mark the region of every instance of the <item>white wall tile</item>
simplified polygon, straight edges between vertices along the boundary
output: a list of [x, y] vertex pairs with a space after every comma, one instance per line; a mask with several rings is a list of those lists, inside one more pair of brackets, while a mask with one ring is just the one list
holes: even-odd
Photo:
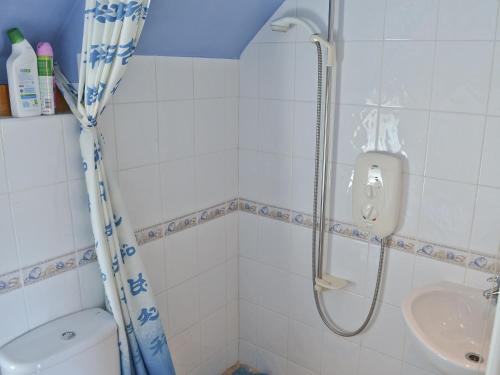
[[206, 317], [226, 305], [226, 264], [221, 264], [201, 274], [198, 279], [199, 280], [200, 300], [200, 317]]
[[291, 162], [288, 158], [278, 155], [262, 153], [259, 166], [261, 178], [259, 182], [259, 194], [261, 201], [281, 207], [289, 207], [291, 203]]
[[80, 283], [81, 297], [81, 303], [83, 309], [99, 307], [104, 307], [105, 303], [105, 297], [104, 288], [101, 277], [101, 272], [98, 263], [92, 263], [78, 268], [78, 274]]
[[[322, 0], [297, 0], [297, 4], [296, 15], [299, 17], [304, 17], [310, 19], [318, 27], [319, 31], [322, 35], [326, 35], [328, 31], [328, 21], [329, 5], [328, 1]], [[308, 42], [310, 37], [309, 33], [303, 28], [301, 29], [297, 28], [296, 33], [296, 42]], [[293, 2], [288, 1], [289, 3], [293, 4]]]
[[[64, 140], [67, 174], [69, 179], [79, 179], [84, 178], [84, 173], [83, 169], [80, 145], [80, 132], [81, 134], [80, 124], [74, 116], [70, 115], [62, 117], [62, 125]], [[106, 112], [112, 112], [113, 108], [108, 108]]]
[[172, 219], [182, 215], [190, 213], [195, 210], [196, 206], [195, 199], [195, 159], [181, 159], [174, 161], [168, 162], [160, 165], [161, 185], [162, 189], [163, 213], [165, 219]]
[[192, 100], [178, 100], [180, 101], [162, 102], [157, 102], [158, 111], [159, 143], [160, 157], [160, 161], [167, 161], [194, 156], [194, 105]]
[[259, 100], [257, 99], [244, 98], [242, 97], [239, 104], [239, 148], [257, 150], [259, 146], [260, 123], [259, 118]]
[[227, 261], [225, 266], [226, 270], [226, 276], [225, 283], [224, 287], [226, 291], [226, 303], [230, 304], [237, 300], [238, 296], [238, 259], [235, 257]]
[[161, 204], [160, 173], [158, 164], [125, 170], [119, 173], [120, 186], [124, 201], [127, 202], [127, 211], [134, 228], [143, 228], [161, 222], [163, 216]]
[[127, 72], [120, 84], [116, 94], [113, 99], [113, 103], [128, 103], [150, 101], [156, 100], [155, 56], [134, 56], [129, 62], [127, 68]]
[[239, 304], [239, 324], [240, 338], [245, 340], [251, 343], [256, 344], [257, 340], [257, 305], [249, 302], [243, 299], [240, 299]]
[[283, 357], [287, 355], [288, 322], [288, 319], [282, 315], [273, 312], [262, 308], [258, 308], [257, 315], [257, 341], [259, 346], [265, 349]]
[[241, 257], [239, 259], [239, 297], [253, 303], [257, 303], [257, 286], [255, 280], [255, 276], [257, 273], [258, 264], [256, 261]]
[[346, 40], [383, 40], [385, 11], [385, 0], [377, 0], [368, 2], [360, 0], [345, 1], [343, 17], [343, 38]]
[[400, 308], [386, 304], [382, 304], [376, 318], [371, 326], [367, 331], [363, 333], [362, 342], [362, 346], [372, 349], [397, 359], [402, 359], [404, 352], [405, 332], [406, 326]]
[[73, 251], [73, 235], [67, 185], [63, 183], [46, 187], [11, 194], [11, 201], [14, 223], [19, 251], [21, 266], [26, 266]]
[[315, 163], [313, 159], [293, 158], [292, 183], [292, 208], [301, 212], [312, 213], [313, 206], [314, 170]]
[[167, 288], [170, 288], [183, 282], [193, 277], [198, 273], [197, 264], [197, 250], [196, 229], [188, 229], [171, 236], [166, 237], [165, 242], [166, 277]]
[[78, 273], [73, 270], [31, 285], [24, 288], [24, 291], [28, 316], [29, 327], [34, 328], [44, 323], [57, 318], [77, 311], [81, 309], [81, 303], [79, 289]]
[[493, 42], [437, 42], [432, 98], [432, 108], [437, 110], [476, 113], [484, 113], [486, 109], [490, 76], [490, 71], [492, 62]]
[[224, 150], [225, 148], [225, 133], [226, 127], [225, 118], [226, 114], [225, 99], [207, 99], [203, 100], [195, 100], [195, 152], [197, 155], [207, 153]]
[[429, 132], [429, 139], [425, 174], [431, 177], [442, 178], [469, 183], [476, 183], [479, 173], [479, 168], [484, 129], [485, 118], [481, 116], [477, 116], [461, 114], [437, 113], [431, 113]]
[[[62, 182], [66, 180], [65, 156], [64, 145], [60, 116], [53, 117], [3, 121], [2, 126], [3, 140], [8, 183], [11, 191], [15, 191]], [[30, 150], [30, 152], [19, 152], [19, 150]]]
[[263, 264], [258, 264], [258, 268], [253, 282], [257, 283], [257, 303], [265, 308], [284, 315], [288, 314], [289, 306], [289, 289], [287, 284], [288, 280], [288, 274], [287, 272], [274, 267]]
[[223, 59], [217, 59], [195, 58], [194, 61], [194, 92], [195, 98], [220, 98], [225, 96], [225, 64]]
[[225, 224], [223, 220], [214, 220], [197, 227], [197, 247], [198, 251], [197, 255], [199, 272], [205, 271], [217, 265], [224, 263], [226, 259], [225, 236]]
[[162, 292], [166, 289], [165, 268], [165, 255], [162, 241], [153, 241], [141, 246], [139, 250], [145, 269], [149, 278], [150, 286], [155, 294]]
[[356, 241], [341, 236], [333, 235], [330, 239], [330, 244], [328, 251], [328, 259], [332, 259], [327, 266], [327, 272], [332, 275], [348, 280], [350, 284], [344, 289], [362, 295], [366, 289], [366, 275], [368, 260], [368, 244], [364, 242]]
[[492, 188], [484, 187], [479, 186], [477, 196], [471, 240], [471, 248], [476, 251], [480, 251], [497, 257], [500, 253], [500, 234], [498, 230], [500, 223], [497, 213], [500, 208], [500, 190]]
[[322, 331], [316, 329], [295, 321], [290, 320], [289, 324], [288, 347], [288, 359], [300, 365], [317, 373], [321, 372], [321, 352], [322, 346], [321, 342], [322, 338]]
[[261, 196], [261, 192], [259, 190], [259, 186], [261, 182], [261, 177], [260, 164], [261, 156], [258, 152], [239, 149], [239, 195], [248, 199], [260, 200]]
[[198, 324], [174, 337], [169, 342], [169, 347], [172, 355], [176, 373], [182, 374], [186, 374], [201, 363], [201, 336], [200, 325]]
[[486, 0], [479, 3], [469, 0], [441, 0], [439, 4], [439, 19], [437, 33], [437, 40], [490, 40], [494, 39], [496, 28], [497, 2], [493, 0]]
[[204, 320], [201, 324], [201, 338], [202, 360], [207, 360], [216, 353], [222, 350], [226, 344], [226, 312], [225, 308], [222, 308]]
[[157, 96], [159, 101], [169, 100], [190, 99], [194, 97], [193, 89], [194, 85], [193, 70], [193, 59], [184, 57], [156, 57], [156, 74]]
[[378, 139], [377, 150], [399, 154], [405, 161], [403, 167], [405, 172], [419, 175], [423, 175], [425, 163], [427, 143], [429, 115], [427, 111], [421, 111], [405, 109], [395, 110], [385, 108], [380, 110], [379, 119]]
[[293, 103], [289, 101], [273, 100], [260, 100], [259, 107], [259, 146], [260, 151], [277, 153], [286, 155], [290, 155], [292, 150], [293, 118]]
[[358, 368], [360, 352], [360, 346], [339, 336], [333, 334], [329, 332], [325, 332], [323, 335], [322, 362], [322, 374], [333, 374], [337, 373], [342, 374], [355, 374]]
[[260, 245], [259, 240], [259, 228], [261, 220], [257, 216], [241, 212], [239, 215], [239, 255], [247, 258], [256, 259], [257, 257], [257, 252]]
[[287, 374], [290, 375], [314, 375], [314, 373], [292, 362], [288, 361], [287, 366]]
[[312, 234], [310, 229], [297, 226], [293, 226], [291, 230], [291, 245], [289, 259], [290, 257], [289, 263], [290, 271], [299, 275], [310, 278], [311, 276], [311, 265], [310, 258], [311, 254], [310, 250], [312, 245]]
[[[386, 251], [385, 281], [384, 286], [381, 292], [381, 297], [383, 301], [396, 306], [400, 306], [405, 298], [412, 289], [413, 275], [415, 259], [414, 255], [409, 253], [392, 250]], [[379, 246], [370, 244], [369, 265], [367, 277], [368, 281], [367, 296], [372, 295], [375, 285], [377, 274], [380, 251]]]
[[437, 24], [438, 8], [439, 2], [436, 0], [387, 0], [385, 26], [385, 39], [398, 39], [431, 40], [435, 38]]
[[431, 95], [433, 66], [434, 58], [434, 42], [409, 42], [395, 42], [385, 42], [384, 49], [383, 74], [382, 81], [381, 102], [383, 106], [414, 108], [421, 108], [425, 109], [429, 107]]
[[240, 64], [239, 60], [232, 60], [228, 59], [223, 61], [225, 73], [224, 82], [225, 80], [225, 97], [239, 97], [240, 87], [239, 88], [240, 74]]
[[257, 368], [261, 369], [266, 372], [271, 374], [282, 375], [286, 375], [287, 366], [287, 362], [285, 358], [281, 356], [276, 355], [272, 352], [264, 350], [257, 350], [257, 360], [256, 364]]
[[337, 164], [331, 190], [334, 204], [332, 209], [333, 211], [333, 217], [337, 220], [345, 222], [352, 222], [352, 195], [353, 167], [347, 165]]
[[290, 44], [260, 44], [259, 69], [259, 91], [260, 97], [268, 99], [292, 99], [294, 95], [294, 86], [295, 66], [294, 62], [295, 50], [294, 45]]
[[259, 242], [257, 247], [256, 258], [259, 261], [266, 264], [286, 270], [289, 268], [288, 264], [289, 262], [288, 255], [291, 244], [291, 229], [290, 224], [274, 220], [259, 220]]
[[70, 199], [71, 211], [73, 226], [73, 232], [75, 240], [75, 245], [76, 249], [81, 249], [90, 246], [95, 243], [91, 225], [89, 206], [89, 200], [86, 185], [84, 180], [80, 179], [78, 180], [73, 180], [68, 182], [68, 187]]
[[492, 117], [487, 117], [486, 129], [484, 137], [484, 141], [481, 165], [479, 181], [479, 184], [500, 187], [500, 176], [498, 164], [498, 160], [500, 159], [500, 150], [497, 146], [500, 141], [500, 118]]
[[359, 373], [366, 375], [378, 375], [382, 373], [386, 375], [399, 375], [401, 370], [402, 364], [401, 362], [397, 360], [390, 357], [369, 349], [362, 348], [360, 356], [360, 362]]
[[250, 44], [242, 53], [240, 57], [240, 97], [251, 97], [256, 98], [259, 94], [259, 46], [255, 44]]
[[447, 181], [426, 178], [424, 182], [424, 186], [421, 210], [419, 224], [419, 237], [422, 239], [445, 245], [456, 246], [464, 248], [467, 246], [471, 230], [475, 191], [475, 186]]
[[193, 278], [169, 290], [167, 295], [168, 301], [168, 312], [170, 325], [170, 329], [173, 335], [176, 335], [182, 332], [199, 321], [199, 286], [197, 278]]
[[158, 129], [156, 107], [155, 103], [145, 103], [115, 104], [115, 115], [117, 138], [117, 147], [119, 168], [124, 169], [131, 168], [153, 163], [158, 162], [159, 158], [158, 145]]
[[2, 238], [2, 261], [0, 265], [0, 274], [12, 271], [18, 269], [19, 265], [16, 242], [14, 234], [13, 227], [10, 204], [10, 201], [7, 195], [0, 195], [0, 238]]
[[312, 284], [311, 277], [307, 278], [300, 276], [289, 274], [289, 299], [290, 301], [288, 314], [291, 320], [296, 320], [319, 330], [324, 328], [324, 324], [321, 320], [317, 311], [312, 290]]
[[465, 276], [465, 268], [455, 265], [443, 262], [437, 262], [434, 260], [418, 256], [415, 263], [413, 285], [414, 288], [435, 283], [442, 281], [446, 281], [458, 283], [463, 283]]
[[377, 137], [378, 109], [374, 107], [370, 107], [346, 105], [341, 105], [339, 109], [338, 132], [337, 150], [334, 156], [339, 163], [351, 164], [354, 165], [357, 157], [360, 153], [375, 150], [377, 146]]
[[222, 152], [217, 152], [217, 153], [198, 156], [196, 159], [196, 203], [198, 208], [209, 207], [220, 203], [230, 197], [226, 192], [227, 185], [226, 176], [227, 171], [225, 167], [226, 157], [226, 153]]
[[500, 45], [497, 41], [494, 48], [494, 56], [490, 86], [490, 91], [488, 107], [488, 114], [495, 115], [500, 115]]
[[[5, 164], [3, 147], [3, 143], [1, 133], [0, 135], [0, 193], [4, 193], [8, 191], [7, 181], [6, 177]], [[0, 127], [2, 123], [0, 119]]]
[[314, 159], [315, 153], [315, 132], [316, 106], [314, 102], [308, 102], [294, 101], [294, 118], [293, 141], [293, 155], [295, 156]]
[[295, 46], [295, 100], [300, 100], [315, 101], [317, 97], [317, 84], [318, 66], [317, 47], [308, 40], [303, 43], [297, 43]]
[[379, 104], [380, 98], [380, 88], [382, 57], [382, 42], [346, 42], [342, 50], [339, 51], [341, 60], [342, 77], [340, 85], [340, 95], [339, 99], [341, 103], [354, 104]]
[[0, 322], [0, 344], [2, 346], [19, 335], [28, 330], [28, 320], [23, 290], [19, 289], [3, 295], [0, 298], [0, 308], [2, 312], [2, 318]]

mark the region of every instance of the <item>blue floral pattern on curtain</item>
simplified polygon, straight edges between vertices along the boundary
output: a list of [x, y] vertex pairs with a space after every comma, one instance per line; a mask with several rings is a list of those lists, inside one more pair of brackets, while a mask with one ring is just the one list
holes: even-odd
[[119, 191], [112, 178], [107, 178], [102, 146], [103, 140], [98, 128], [98, 119], [110, 97], [114, 94], [134, 52], [148, 12], [149, 0], [86, 0], [83, 43], [81, 53], [78, 92], [74, 89], [56, 66], [56, 82], [81, 124], [80, 144], [90, 205], [90, 214], [97, 256], [105, 289], [107, 307], [112, 313], [118, 326], [121, 371], [122, 375], [171, 375], [175, 373], [165, 334], [147, 275], [138, 253], [138, 248], [134, 232], [125, 212]]

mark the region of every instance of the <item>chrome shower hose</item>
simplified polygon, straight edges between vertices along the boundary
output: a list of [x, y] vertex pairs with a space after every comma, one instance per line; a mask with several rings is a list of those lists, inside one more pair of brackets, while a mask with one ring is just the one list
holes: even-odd
[[[316, 279], [318, 275], [322, 278], [325, 225], [326, 217], [326, 198], [328, 182], [329, 134], [329, 107], [331, 104], [330, 96], [333, 73], [333, 67], [327, 65], [326, 72], [326, 97], [325, 124], [323, 148], [322, 191], [320, 206], [319, 223], [318, 220], [318, 196], [319, 174], [321, 139], [321, 125], [323, 92], [322, 88], [323, 74], [323, 62], [322, 49], [320, 44], [316, 42], [318, 58], [318, 75], [316, 121], [315, 148], [314, 182], [313, 203], [312, 253], [312, 273], [314, 297], [317, 310], [324, 324], [334, 333], [343, 337], [351, 337], [359, 334], [368, 326], [375, 312], [383, 276], [386, 239], [382, 239], [380, 243], [380, 253], [377, 278], [369, 310], [362, 324], [355, 330], [349, 331], [342, 328], [335, 324], [324, 308], [322, 300], [316, 288]], [[319, 231], [319, 246], [317, 250], [317, 241]]]

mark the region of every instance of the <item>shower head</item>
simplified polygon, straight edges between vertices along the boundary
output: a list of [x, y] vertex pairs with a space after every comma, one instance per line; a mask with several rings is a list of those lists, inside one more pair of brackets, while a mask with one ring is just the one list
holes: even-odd
[[271, 30], [278, 32], [288, 32], [290, 28], [296, 25], [300, 25], [306, 29], [311, 35], [309, 39], [312, 43], [317, 43], [327, 50], [327, 66], [333, 66], [335, 58], [335, 50], [334, 46], [320, 35], [318, 27], [311, 20], [303, 18], [293, 17], [289, 17], [285, 17], [279, 18], [271, 22]]
[[310, 34], [314, 34], [318, 33], [318, 28], [312, 22], [312, 21], [301, 18], [293, 17], [283, 17], [273, 21], [271, 24], [271, 30], [279, 32], [287, 32], [292, 26], [296, 25], [300, 25], [304, 27]]

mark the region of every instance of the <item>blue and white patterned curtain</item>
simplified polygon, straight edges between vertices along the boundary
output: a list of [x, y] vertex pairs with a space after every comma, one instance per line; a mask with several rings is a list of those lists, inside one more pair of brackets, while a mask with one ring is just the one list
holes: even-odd
[[122, 375], [168, 375], [175, 374], [167, 342], [149, 281], [138, 253], [135, 235], [126, 215], [119, 192], [112, 179], [108, 180], [103, 162], [102, 139], [98, 126], [98, 119], [110, 97], [115, 92], [135, 49], [145, 21], [150, 0], [86, 0], [84, 30], [81, 54], [78, 92], [73, 87], [56, 67], [56, 81], [75, 115], [81, 123], [80, 144], [90, 205], [90, 214], [97, 256], [105, 289], [107, 306], [114, 316], [118, 326], [121, 371]]

